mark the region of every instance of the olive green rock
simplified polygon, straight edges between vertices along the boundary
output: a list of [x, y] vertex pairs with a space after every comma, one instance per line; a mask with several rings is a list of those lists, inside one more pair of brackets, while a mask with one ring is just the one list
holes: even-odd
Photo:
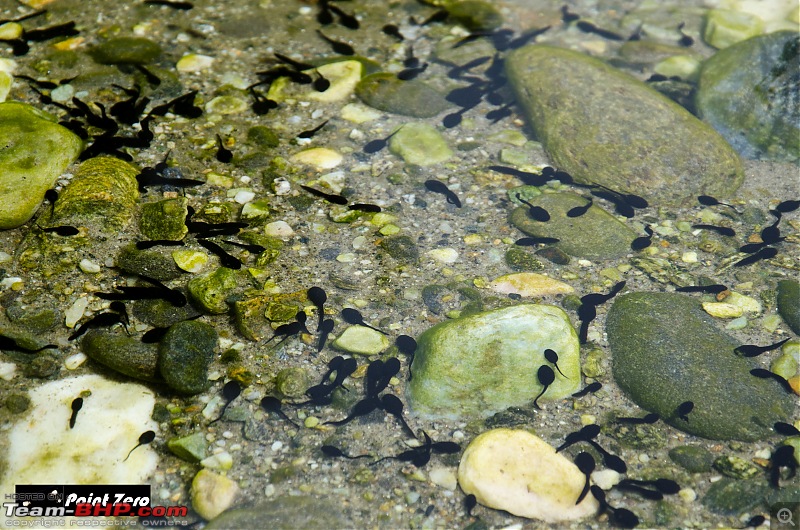
[[740, 480], [723, 477], [722, 479], [711, 484], [701, 502], [713, 513], [733, 516], [748, 512], [764, 504], [767, 496], [770, 492], [770, 485], [764, 480]]
[[133, 378], [152, 382], [161, 381], [157, 368], [158, 360], [158, 354], [156, 346], [152, 344], [146, 344], [125, 334], [102, 330], [89, 330], [81, 341], [81, 348], [87, 356], [113, 370]]
[[782, 31], [748, 39], [720, 51], [703, 63], [694, 103], [699, 116], [717, 130], [743, 156], [750, 158], [762, 158], [793, 161], [800, 158], [800, 87], [797, 73], [800, 68], [800, 35], [796, 32]]
[[440, 133], [432, 126], [426, 123], [412, 122], [404, 125], [395, 132], [389, 143], [389, 150], [394, 154], [401, 157], [406, 163], [421, 166], [427, 166], [437, 164], [447, 160], [454, 154]]
[[[638, 292], [618, 296], [607, 315], [606, 328], [612, 359], [613, 376], [619, 386], [637, 405], [660, 416], [665, 422], [682, 431], [709, 439], [753, 441], [770, 437], [775, 421], [788, 421], [795, 408], [794, 399], [774, 380], [758, 378], [750, 374], [750, 370], [761, 366], [755, 360], [735, 355], [732, 351], [741, 343], [717, 329], [713, 318], [703, 311], [698, 299], [675, 293]], [[695, 404], [686, 420], [678, 417], [677, 407], [688, 400]]]
[[167, 384], [173, 389], [182, 394], [194, 395], [204, 391], [211, 385], [208, 379], [208, 370], [214, 356], [214, 351], [217, 345], [218, 335], [214, 328], [205, 323], [193, 320], [181, 322], [171, 326], [159, 344], [158, 370]]
[[738, 155], [717, 132], [677, 104], [640, 81], [596, 59], [577, 52], [545, 45], [530, 45], [511, 52], [505, 61], [507, 75], [527, 118], [554, 165], [568, 172], [579, 182], [600, 184], [615, 190], [641, 195], [653, 203], [680, 204], [693, 202], [697, 195], [729, 196], [741, 185], [744, 175]]
[[143, 235], [152, 240], [180, 240], [189, 232], [185, 222], [186, 220], [188, 200], [186, 196], [144, 204], [141, 209], [140, 228]]
[[343, 513], [343, 503], [318, 496], [290, 495], [283, 495], [272, 500], [251, 506], [233, 508], [226, 511], [212, 520], [204, 527], [208, 530], [224, 530], [236, 528], [262, 528], [268, 520], [270, 530], [295, 530], [300, 528], [313, 529], [328, 529], [351, 528], [362, 526]]
[[355, 93], [365, 104], [380, 110], [397, 114], [421, 118], [433, 117], [451, 106], [441, 94], [425, 83], [419, 80], [402, 81], [393, 74], [389, 73], [375, 73], [362, 78], [356, 86]]
[[27, 104], [15, 102], [0, 103], [0, 144], [3, 148], [0, 152], [0, 229], [16, 228], [28, 221], [42, 202], [45, 192], [55, 184], [56, 180], [79, 155], [83, 147], [81, 139], [69, 130], [56, 123], [50, 116]]
[[274, 382], [276, 390], [284, 397], [295, 398], [300, 398], [304, 396], [306, 390], [311, 384], [311, 377], [307, 369], [300, 367], [290, 367], [281, 370], [277, 373]]
[[685, 445], [676, 447], [670, 450], [668, 454], [670, 459], [684, 469], [692, 473], [703, 473], [711, 471], [714, 460], [714, 456], [706, 447]]
[[55, 204], [51, 222], [55, 224], [78, 225], [90, 224], [100, 231], [106, 233], [116, 233], [128, 223], [135, 211], [139, 195], [136, 177], [138, 171], [131, 165], [117, 158], [102, 156], [89, 159], [80, 165], [74, 177], [61, 193]]
[[468, 30], [472, 32], [491, 31], [500, 27], [503, 23], [503, 18], [500, 12], [491, 3], [477, 0], [465, 0], [447, 4], [447, 11], [450, 19], [462, 25]]
[[89, 53], [95, 61], [101, 64], [146, 64], [152, 62], [160, 56], [162, 50], [158, 44], [149, 39], [137, 37], [121, 37], [111, 39], [94, 47]]
[[554, 306], [539, 304], [524, 304], [474, 314], [438, 324], [417, 337], [417, 348], [411, 368], [413, 376], [406, 390], [412, 411], [425, 417], [459, 419], [489, 416], [508, 407], [529, 405], [543, 389], [537, 378], [537, 372], [543, 364], [552, 368], [544, 358], [544, 349], [553, 349], [558, 355], [558, 365], [564, 376], [555, 371], [555, 379], [538, 402], [551, 401], [565, 397], [577, 391], [580, 385], [579, 346], [577, 335], [564, 311]]
[[777, 307], [779, 313], [786, 323], [794, 333], [800, 335], [800, 283], [792, 280], [782, 280], [778, 282], [777, 295]]
[[161, 281], [167, 281], [175, 279], [182, 275], [171, 256], [156, 250], [140, 250], [132, 243], [122, 248], [116, 258], [116, 266], [125, 272], [136, 275], [143, 275]]
[[216, 314], [220, 314], [224, 313], [228, 310], [227, 297], [237, 285], [235, 270], [223, 267], [219, 267], [218, 269], [203, 276], [197, 277], [189, 281], [187, 286], [190, 297], [193, 303], [200, 309], [209, 313]]
[[188, 462], [196, 463], [207, 457], [207, 441], [204, 432], [197, 432], [190, 435], [173, 438], [167, 441], [167, 446], [171, 452], [180, 458]]
[[413, 239], [408, 236], [397, 235], [384, 238], [380, 243], [380, 247], [393, 258], [398, 261], [405, 264], [416, 264], [419, 260], [419, 251]]
[[555, 246], [571, 256], [597, 260], [620, 258], [631, 252], [630, 243], [638, 236], [635, 232], [599, 206], [593, 205], [580, 217], [567, 217], [566, 212], [575, 207], [587, 205], [587, 199], [574, 193], [543, 193], [527, 200], [532, 204], [544, 208], [550, 215], [550, 220], [543, 222], [537, 221], [530, 217], [528, 207], [515, 207], [510, 216], [510, 222], [527, 235], [538, 237], [552, 237], [560, 240]]

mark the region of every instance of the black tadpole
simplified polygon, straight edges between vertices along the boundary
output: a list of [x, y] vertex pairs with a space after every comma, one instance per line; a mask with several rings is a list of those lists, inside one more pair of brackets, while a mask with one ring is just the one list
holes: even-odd
[[473, 517], [472, 511], [477, 504], [477, 497], [473, 494], [467, 494], [464, 499], [464, 506], [466, 513], [469, 517]]
[[225, 147], [222, 139], [218, 133], [216, 136], [218, 147], [217, 152], [215, 156], [218, 161], [224, 163], [229, 163], [233, 158], [233, 153]]
[[585, 214], [591, 208], [593, 204], [593, 199], [588, 197], [586, 205], [574, 207], [566, 212], [567, 217], [573, 218], [581, 216]]
[[528, 206], [528, 215], [533, 219], [540, 222], [546, 222], [550, 220], [550, 214], [543, 208], [539, 206], [535, 206], [528, 201], [522, 198], [518, 192], [516, 195], [516, 199]]
[[71, 404], [71, 415], [69, 421], [69, 427], [70, 429], [74, 428], [78, 412], [80, 411], [83, 405], [83, 398], [79, 397], [73, 400]]
[[564, 377], [568, 379], [559, 368], [557, 363], [559, 358], [557, 352], [551, 349], [544, 349], [544, 356], [547, 361], [555, 366], [556, 370]]
[[339, 448], [335, 446], [331, 445], [323, 445], [320, 449], [322, 453], [326, 456], [334, 458], [345, 458], [350, 459], [367, 458], [371, 455], [368, 454], [352, 456], [345, 453]]
[[397, 130], [384, 138], [372, 140], [363, 146], [362, 151], [368, 154], [373, 154], [385, 148], [388, 144], [390, 139], [396, 134]]
[[751, 370], [750, 369], [750, 374], [756, 377], [764, 379], [772, 379], [779, 383], [788, 393], [793, 393], [794, 391], [790, 383], [786, 379], [779, 375], [769, 370], [761, 368], [756, 368]]
[[660, 418], [659, 414], [654, 413], [650, 413], [641, 418], [635, 417], [620, 417], [615, 420], [616, 423], [635, 424], [652, 424], [657, 422]]
[[308, 289], [306, 294], [309, 301], [314, 304], [318, 311], [318, 322], [317, 331], [320, 331], [324, 317], [324, 305], [327, 300], [327, 293], [320, 287], [315, 286]]
[[791, 424], [783, 422], [777, 422], [772, 426], [776, 433], [786, 436], [795, 436], [800, 435], [800, 430], [795, 427]]
[[580, 452], [575, 456], [574, 461], [575, 464], [578, 468], [585, 476], [585, 483], [581, 493], [575, 503], [577, 506], [585, 497], [590, 489], [590, 476], [597, 464], [591, 454], [584, 452]]
[[694, 408], [694, 403], [691, 401], [685, 401], [680, 404], [676, 409], [675, 413], [677, 417], [687, 422], [689, 421], [688, 415]]
[[754, 357], [773, 350], [777, 349], [790, 340], [790, 337], [773, 344], [765, 346], [749, 345], [743, 345], [734, 349], [734, 352], [745, 357]]
[[295, 427], [299, 428], [298, 424], [295, 423], [281, 408], [282, 404], [280, 400], [272, 396], [266, 396], [261, 400], [260, 404], [263, 410], [267, 412], [271, 412], [276, 414], [283, 419], [287, 421]]
[[351, 308], [346, 308], [341, 311], [341, 315], [343, 319], [346, 322], [353, 325], [360, 325], [374, 330], [385, 335], [389, 334], [379, 329], [365, 323], [361, 314], [358, 310]]
[[134, 450], [143, 445], [151, 443], [155, 439], [156, 433], [151, 430], [145, 432], [141, 434], [135, 447], [131, 449], [126, 457], [123, 461], [127, 460]]
[[222, 419], [230, 403], [240, 395], [241, 391], [241, 386], [237, 381], [232, 380], [225, 384], [222, 390], [222, 395], [225, 400], [225, 404], [220, 414], [216, 419], [212, 420], [209, 424], [210, 425]]
[[310, 139], [318, 132], [327, 124], [329, 120], [326, 120], [319, 125], [309, 130], [305, 130], [301, 132], [297, 135], [297, 138], [306, 139]]
[[554, 382], [555, 378], [555, 373], [548, 365], [543, 365], [538, 368], [537, 374], [537, 378], [539, 382], [543, 387], [542, 391], [539, 394], [534, 400], [534, 404], [538, 410], [542, 408], [538, 404], [538, 399], [546, 392], [550, 385]]
[[328, 336], [332, 332], [335, 323], [331, 318], [323, 320], [318, 329], [319, 334], [318, 338], [317, 349], [317, 353], [321, 352], [324, 347], [326, 341]]
[[404, 404], [402, 402], [398, 397], [392, 394], [386, 394], [381, 397], [381, 405], [384, 411], [396, 417], [401, 424], [404, 430], [412, 437], [416, 437], [415, 433], [407, 423], [403, 415]]
[[644, 229], [648, 236], [643, 236], [635, 238], [631, 243], [629, 247], [633, 250], [642, 250], [650, 246], [652, 242], [653, 230], [649, 225], [646, 225]]
[[595, 381], [577, 392], [572, 394], [572, 397], [579, 398], [584, 396], [590, 393], [598, 392], [602, 387], [602, 383]]
[[330, 44], [334, 52], [341, 55], [352, 56], [356, 54], [356, 53], [352, 46], [346, 43], [332, 39], [324, 34], [318, 28], [316, 31], [319, 36], [324, 40]]
[[430, 179], [424, 183], [427, 190], [445, 195], [447, 202], [454, 205], [459, 208], [461, 208], [462, 204], [458, 196], [443, 183], [441, 181]]

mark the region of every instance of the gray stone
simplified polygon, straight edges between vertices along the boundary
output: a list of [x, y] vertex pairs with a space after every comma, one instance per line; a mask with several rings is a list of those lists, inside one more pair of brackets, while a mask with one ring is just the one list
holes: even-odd
[[487, 417], [505, 408], [530, 404], [543, 389], [537, 378], [537, 372], [542, 365], [549, 365], [543, 355], [545, 349], [554, 349], [559, 356], [558, 366], [566, 377], [555, 372], [555, 379], [541, 398], [541, 402], [563, 398], [578, 390], [580, 383], [579, 348], [577, 335], [564, 311], [554, 306], [533, 304], [523, 304], [475, 314], [438, 324], [421, 334], [417, 339], [418, 345], [411, 368], [413, 375], [407, 390], [412, 409], [423, 416], [452, 418]]
[[433, 117], [451, 106], [441, 94], [425, 83], [419, 80], [404, 81], [397, 78], [395, 74], [387, 73], [376, 73], [365, 77], [356, 86], [355, 93], [363, 102], [370, 106], [386, 112], [421, 118]]
[[793, 161], [800, 158], [800, 37], [797, 32], [782, 31], [748, 39], [718, 52], [703, 64], [695, 99], [696, 110], [701, 118], [715, 128], [743, 157]]
[[130, 244], [122, 248], [116, 259], [116, 266], [128, 273], [136, 275], [143, 275], [161, 281], [168, 281], [178, 278], [182, 273], [176, 266], [172, 257], [163, 253], [158, 250], [140, 250], [136, 248], [135, 244]]
[[721, 136], [686, 110], [640, 81], [598, 60], [574, 51], [542, 45], [531, 45], [512, 51], [505, 62], [508, 77], [527, 118], [554, 164], [569, 173], [579, 182], [601, 184], [615, 190], [641, 195], [652, 202], [674, 204], [691, 203], [700, 193], [723, 197], [733, 194], [743, 181], [744, 174], [738, 155]]
[[251, 506], [231, 509], [223, 513], [211, 521], [204, 527], [208, 530], [220, 530], [252, 528], [263, 528], [267, 521], [271, 530], [295, 530], [299, 528], [318, 529], [330, 529], [349, 528], [360, 526], [344, 514], [340, 502], [317, 496], [296, 496], [284, 495], [269, 501]]
[[194, 321], [184, 321], [171, 326], [159, 344], [159, 354], [158, 369], [164, 379], [170, 387], [180, 393], [192, 395], [202, 392], [210, 386], [208, 379], [208, 369], [213, 359], [215, 349], [217, 345], [218, 335], [214, 328], [202, 322]]
[[[771, 436], [774, 422], [788, 420], [795, 407], [794, 401], [777, 382], [753, 377], [749, 372], [760, 365], [752, 359], [738, 356], [732, 352], [740, 342], [718, 330], [712, 318], [703, 311], [697, 299], [680, 294], [639, 292], [618, 296], [607, 316], [606, 329], [612, 354], [612, 368], [615, 381], [637, 405], [660, 416], [667, 423], [685, 432], [710, 439], [760, 440]], [[688, 421], [679, 418], [676, 410], [680, 404], [691, 400], [695, 407], [688, 415]]]
[[512, 211], [509, 222], [528, 235], [536, 237], [553, 237], [561, 240], [554, 246], [572, 256], [595, 260], [600, 260], [620, 258], [631, 252], [630, 243], [638, 236], [635, 232], [603, 209], [593, 204], [586, 213], [578, 217], [567, 217], [566, 212], [574, 207], [583, 206], [588, 202], [582, 196], [572, 193], [547, 193], [527, 199], [531, 204], [544, 208], [550, 215], [550, 220], [546, 222], [537, 221], [528, 216], [529, 207], [519, 207]]
[[706, 448], [699, 446], [690, 446], [679, 446], [674, 448], [669, 451], [669, 458], [684, 469], [692, 473], [703, 473], [711, 471], [714, 460], [713, 454]]
[[766, 496], [771, 492], [768, 483], [762, 480], [738, 480], [725, 477], [711, 485], [701, 502], [712, 512], [723, 515], [736, 516], [754, 509], [764, 504]]
[[800, 283], [792, 280], [782, 280], [778, 282], [777, 295], [777, 307], [779, 313], [786, 323], [795, 334], [800, 334]]
[[57, 178], [79, 155], [83, 147], [81, 139], [67, 129], [55, 123], [52, 117], [27, 104], [16, 102], [0, 103], [0, 145], [4, 146], [0, 154], [0, 230], [18, 227], [30, 219], [43, 200], [46, 190], [53, 187]]

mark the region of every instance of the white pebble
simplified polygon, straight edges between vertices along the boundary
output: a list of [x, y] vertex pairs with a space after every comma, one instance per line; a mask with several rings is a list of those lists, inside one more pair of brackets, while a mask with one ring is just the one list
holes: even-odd
[[16, 363], [0, 363], [0, 379], [4, 380], [9, 381], [13, 379], [16, 369]]
[[0, 263], [4, 263], [10, 261], [11, 261], [12, 257], [11, 255], [5, 252], [1, 251], [0, 252]]
[[73, 328], [77, 322], [81, 319], [88, 304], [88, 299], [85, 297], [80, 297], [74, 301], [72, 305], [65, 312], [65, 324], [67, 328]]
[[276, 452], [281, 450], [283, 446], [283, 443], [280, 441], [275, 441], [271, 446], [272, 451], [276, 451]]
[[6, 289], [10, 287], [16, 283], [18, 283], [22, 282], [22, 278], [18, 277], [7, 277], [0, 281], [0, 286], [2, 289]]
[[210, 68], [214, 61], [214, 58], [209, 56], [198, 54], [186, 54], [177, 62], [176, 69], [180, 72], [198, 72]]
[[692, 502], [696, 500], [697, 496], [696, 492], [691, 488], [684, 488], [679, 490], [678, 494], [681, 499], [685, 502]]
[[234, 197], [234, 201], [240, 204], [245, 204], [251, 202], [255, 197], [255, 193], [251, 191], [241, 190], [236, 193]]
[[593, 472], [590, 477], [594, 483], [603, 490], [607, 491], [620, 482], [622, 478], [622, 474], [610, 469], [605, 469]]
[[82, 259], [79, 264], [79, 268], [84, 272], [88, 274], [94, 274], [99, 273], [101, 269], [100, 265], [97, 264], [87, 259]]
[[691, 251], [683, 253], [683, 254], [681, 258], [682, 261], [686, 263], [697, 263], [698, 261], [698, 256], [697, 252]]
[[280, 196], [289, 194], [291, 191], [291, 185], [289, 181], [282, 177], [278, 177], [273, 182], [275, 194]]
[[288, 237], [293, 236], [294, 232], [290, 225], [284, 221], [276, 221], [271, 223], [270, 223], [265, 226], [265, 234], [269, 236], [278, 237]]
[[452, 248], [443, 248], [439, 249], [434, 249], [425, 253], [429, 256], [436, 261], [449, 264], [457, 261], [459, 256], [458, 252]]
[[438, 466], [432, 468], [429, 472], [429, 478], [431, 482], [447, 490], [454, 491], [457, 486], [457, 478], [455, 472], [451, 469], [446, 467]]
[[87, 360], [87, 356], [83, 353], [80, 352], [67, 357], [64, 361], [65, 367], [69, 370], [74, 370], [81, 366]]

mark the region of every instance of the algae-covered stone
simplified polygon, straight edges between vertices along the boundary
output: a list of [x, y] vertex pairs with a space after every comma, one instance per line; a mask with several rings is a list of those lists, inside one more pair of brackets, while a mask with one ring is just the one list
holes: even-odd
[[506, 264], [511, 268], [517, 271], [539, 271], [544, 269], [544, 265], [535, 257], [530, 253], [523, 249], [518, 247], [511, 247], [506, 251], [505, 258]]
[[[718, 330], [709, 316], [704, 313], [697, 299], [676, 293], [655, 293], [639, 292], [618, 296], [607, 316], [606, 329], [612, 354], [612, 367], [615, 380], [637, 405], [660, 416], [666, 422], [683, 431], [710, 439], [734, 439], [748, 441], [763, 439], [772, 433], [772, 425], [778, 421], [787, 421], [794, 408], [793, 400], [777, 382], [752, 376], [749, 370], [761, 366], [752, 359], [734, 355], [733, 351], [740, 342]], [[693, 401], [694, 407], [686, 420], [679, 418], [676, 409], [684, 401]]]
[[46, 190], [52, 187], [58, 177], [79, 155], [83, 147], [80, 137], [55, 122], [50, 116], [27, 104], [15, 102], [0, 103], [0, 145], [4, 146], [0, 153], [0, 230], [18, 227], [29, 220], [43, 200]]
[[491, 3], [478, 0], [464, 0], [448, 4], [447, 11], [450, 19], [462, 25], [468, 30], [472, 32], [490, 32], [500, 27], [503, 23], [503, 16]]
[[501, 428], [482, 433], [471, 442], [462, 456], [458, 471], [458, 481], [464, 493], [474, 495], [479, 503], [494, 509], [507, 511], [515, 515], [539, 520], [550, 523], [580, 519], [594, 515], [599, 507], [597, 500], [591, 495], [585, 496], [580, 503], [575, 504], [583, 489], [586, 478], [575, 464], [542, 439], [527, 431]]
[[800, 68], [800, 36], [797, 32], [782, 31], [749, 39], [718, 52], [703, 64], [695, 97], [695, 105], [699, 116], [716, 130], [744, 157], [794, 161], [800, 158], [800, 89], [797, 72]]
[[311, 384], [311, 378], [307, 369], [300, 367], [291, 367], [280, 370], [276, 376], [274, 381], [276, 390], [283, 396], [291, 398], [300, 398], [304, 396], [306, 390]]
[[259, 528], [264, 526], [265, 521], [269, 521], [269, 527], [274, 530], [295, 530], [299, 528], [318, 529], [331, 529], [353, 527], [353, 518], [343, 513], [343, 506], [341, 502], [318, 496], [290, 495], [283, 495], [269, 501], [265, 501], [255, 505], [228, 510], [205, 526], [206, 530], [225, 530], [235, 528]]
[[138, 184], [135, 177], [139, 173], [133, 166], [117, 158], [102, 156], [89, 159], [80, 165], [74, 177], [61, 193], [53, 208], [52, 223], [57, 224], [77, 225], [94, 223], [99, 231], [107, 233], [116, 233], [128, 223], [134, 212], [139, 197]]
[[390, 151], [403, 159], [406, 163], [421, 166], [426, 166], [440, 163], [449, 159], [453, 153], [440, 133], [432, 126], [426, 123], [412, 122], [404, 125], [397, 130], [390, 140], [389, 145]]
[[717, 457], [714, 461], [713, 467], [724, 475], [737, 479], [744, 479], [753, 478], [761, 473], [759, 468], [748, 461], [740, 457], [731, 455]]
[[188, 462], [196, 463], [207, 457], [207, 441], [203, 432], [196, 432], [190, 435], [173, 438], [167, 441], [167, 446], [171, 452], [180, 458]]
[[149, 381], [161, 381], [157, 368], [158, 360], [158, 353], [155, 345], [142, 343], [141, 341], [123, 334], [102, 330], [89, 330], [81, 341], [81, 348], [88, 357], [118, 372], [134, 378]]
[[168, 327], [178, 322], [198, 317], [201, 313], [194, 308], [191, 304], [187, 304], [181, 307], [177, 307], [168, 301], [160, 299], [138, 300], [133, 303], [132, 312], [137, 319], [154, 327]]
[[701, 502], [713, 513], [735, 516], [750, 511], [763, 504], [770, 491], [769, 483], [762, 480], [738, 480], [725, 477], [711, 485]]
[[207, 469], [202, 469], [194, 478], [192, 482], [191, 495], [192, 507], [203, 519], [210, 520], [218, 516], [231, 506], [239, 492], [239, 487], [234, 481], [224, 476], [215, 473]]
[[542, 365], [548, 364], [544, 357], [544, 349], [553, 349], [559, 356], [558, 364], [564, 376], [557, 373], [554, 381], [538, 402], [564, 398], [579, 389], [580, 379], [578, 338], [565, 312], [557, 307], [546, 305], [524, 304], [471, 315], [441, 323], [427, 330], [417, 338], [418, 345], [411, 368], [413, 375], [408, 387], [409, 402], [414, 411], [425, 416], [454, 418], [485, 417], [511, 406], [522, 406], [531, 403], [543, 388], [538, 382], [537, 372]]
[[158, 44], [149, 39], [138, 37], [121, 37], [111, 39], [96, 46], [89, 53], [97, 63], [104, 64], [146, 64], [152, 62], [160, 56], [162, 50]]
[[187, 287], [191, 300], [202, 310], [214, 314], [220, 314], [224, 313], [228, 310], [227, 297], [237, 285], [236, 274], [234, 270], [224, 267], [220, 267], [214, 271], [193, 279], [188, 282]]
[[358, 325], [354, 325], [347, 328], [331, 345], [336, 349], [350, 353], [365, 355], [375, 355], [388, 348], [389, 342], [385, 335], [368, 327]]
[[653, 202], [675, 204], [692, 202], [697, 195], [729, 196], [740, 186], [744, 176], [739, 157], [721, 136], [686, 110], [640, 81], [600, 61], [577, 52], [543, 45], [530, 45], [511, 52], [505, 62], [508, 77], [532, 127], [555, 165], [568, 172], [579, 182], [600, 184], [615, 190], [638, 194]]
[[726, 48], [734, 44], [759, 35], [763, 28], [763, 22], [758, 16], [742, 11], [726, 9], [711, 9], [706, 13], [703, 37], [705, 42], [719, 49]]
[[714, 455], [707, 449], [700, 446], [690, 446], [679, 446], [672, 449], [668, 453], [671, 460], [683, 468], [692, 473], [704, 473], [710, 471], [714, 462]]
[[116, 261], [116, 266], [127, 273], [137, 275], [141, 275], [161, 281], [168, 281], [179, 277], [181, 273], [171, 258], [167, 255], [155, 250], [141, 250], [137, 249], [135, 244], [131, 244], [124, 247], [117, 256]]
[[247, 130], [247, 138], [248, 142], [252, 143], [261, 148], [273, 148], [278, 146], [280, 142], [279, 136], [277, 134], [272, 128], [262, 125], [256, 125]]
[[420, 118], [427, 118], [432, 117], [446, 110], [450, 105], [441, 94], [425, 83], [419, 80], [402, 81], [393, 74], [389, 73], [375, 73], [362, 78], [356, 86], [355, 93], [363, 102], [370, 106], [387, 112]]
[[208, 378], [208, 371], [218, 340], [217, 332], [209, 325], [202, 322], [189, 320], [172, 325], [159, 344], [159, 351], [158, 367], [160, 373], [168, 385], [179, 393], [192, 395], [197, 394], [207, 389], [210, 385]]
[[398, 261], [405, 264], [416, 264], [419, 260], [419, 251], [413, 239], [408, 236], [398, 235], [384, 238], [380, 243], [380, 247], [393, 258]]
[[154, 240], [181, 240], [189, 232], [185, 223], [187, 214], [188, 198], [182, 197], [173, 199], [168, 199], [156, 202], [144, 204], [141, 209], [140, 230], [145, 237]]
[[596, 205], [592, 205], [585, 214], [578, 217], [569, 217], [565, 214], [572, 208], [586, 205], [587, 199], [576, 194], [564, 192], [538, 195], [527, 200], [532, 204], [544, 208], [550, 215], [550, 220], [546, 222], [537, 221], [530, 217], [528, 207], [520, 207], [513, 210], [510, 216], [510, 223], [532, 237], [553, 237], [561, 240], [554, 245], [571, 256], [595, 260], [612, 259], [622, 257], [631, 251], [630, 244], [637, 237], [636, 233], [603, 209]]
[[800, 334], [800, 283], [793, 280], [782, 280], [778, 282], [777, 295], [777, 307], [779, 313], [786, 323], [794, 333]]

